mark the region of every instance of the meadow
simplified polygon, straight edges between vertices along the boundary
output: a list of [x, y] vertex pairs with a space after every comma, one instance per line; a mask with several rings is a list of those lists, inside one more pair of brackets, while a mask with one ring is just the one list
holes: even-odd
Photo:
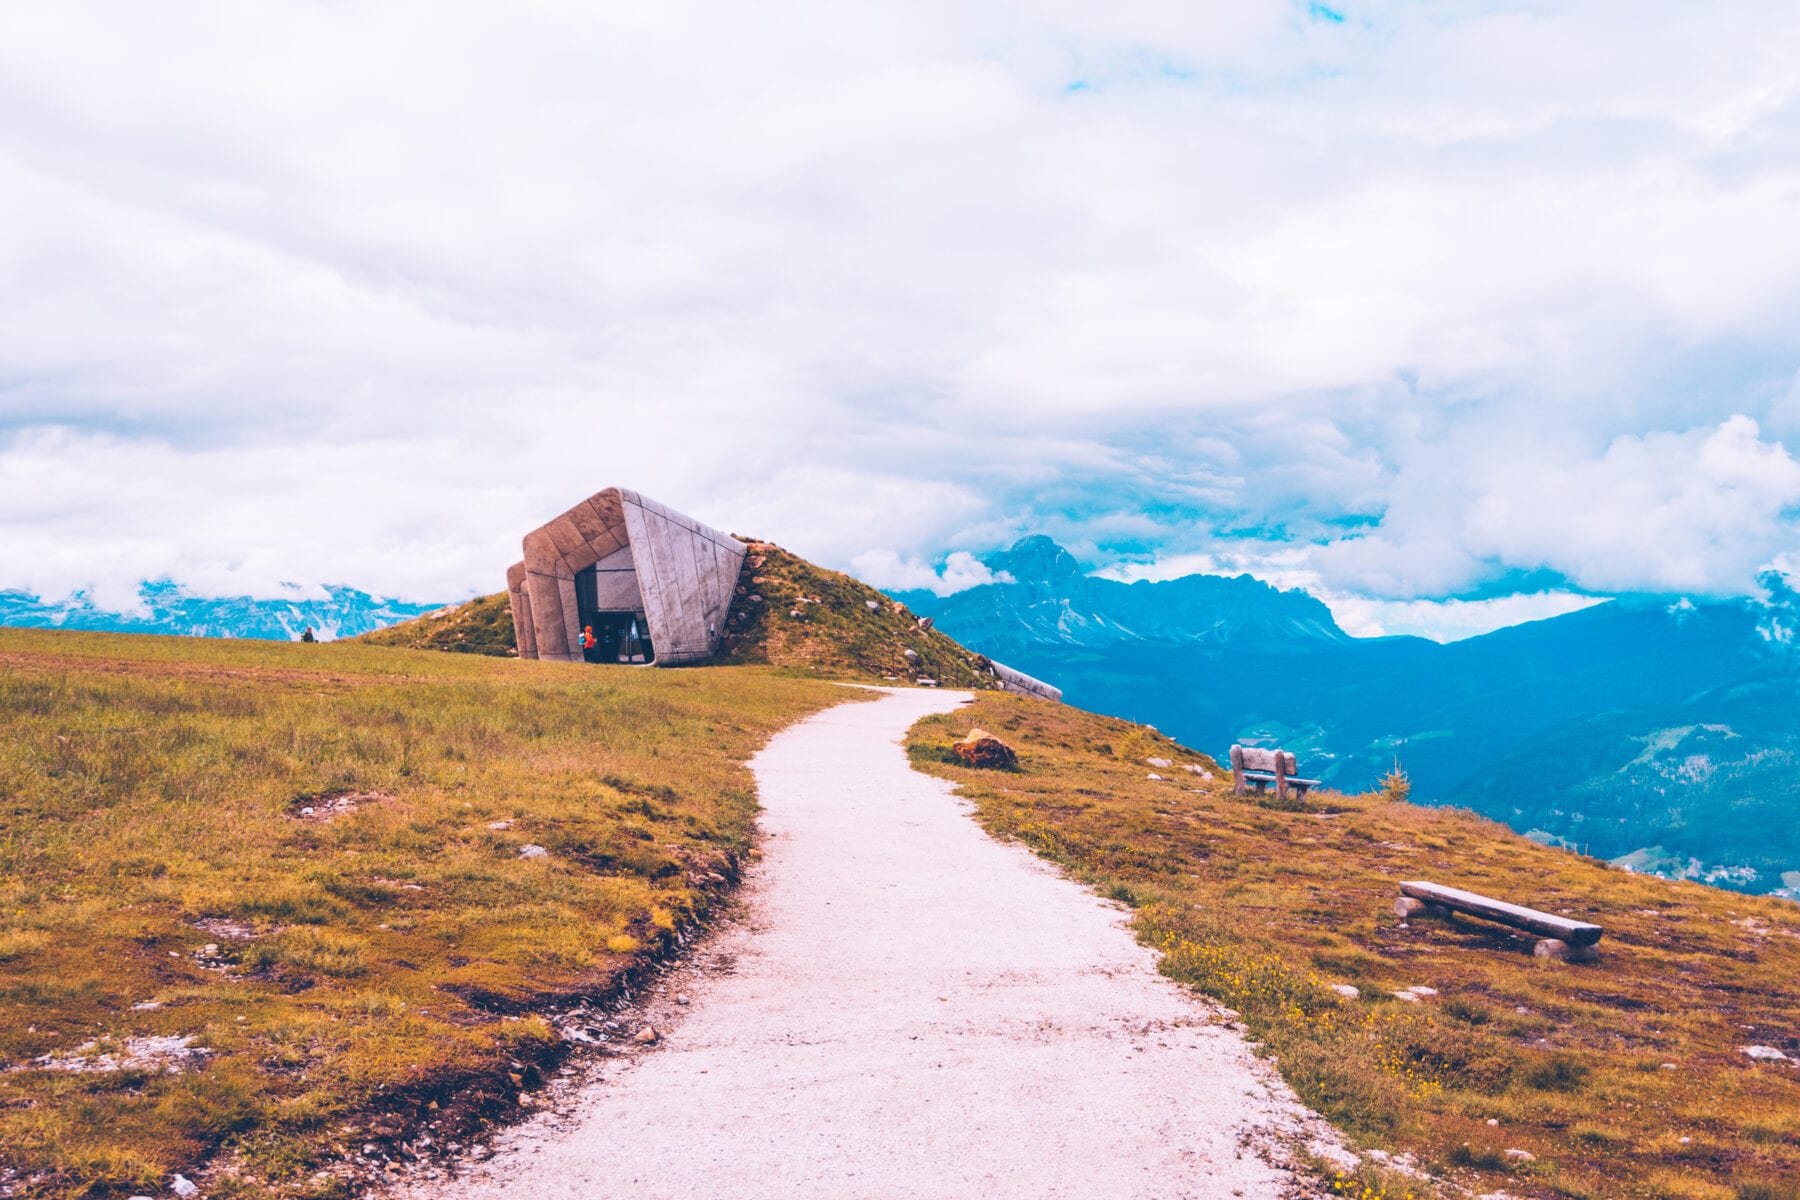
[[[1162, 952], [1162, 971], [1233, 1009], [1300, 1097], [1377, 1155], [1331, 1184], [1338, 1194], [1370, 1199], [1494, 1193], [1547, 1200], [1792, 1200], [1800, 1195], [1800, 905], [1628, 874], [1595, 860], [1537, 845], [1469, 812], [1415, 807], [1392, 796], [1315, 793], [1300, 802], [1234, 796], [1217, 763], [1148, 729], [1066, 707], [990, 693], [962, 712], [921, 722], [908, 741], [915, 766], [955, 781], [991, 833], [1020, 841], [1132, 910], [1136, 936]], [[1604, 925], [1599, 961], [1572, 965], [1532, 957], [1533, 937], [1472, 919], [1400, 921], [1392, 910], [1399, 881], [1423, 877]], [[948, 746], [973, 724], [1000, 735], [1019, 752], [1017, 771], [963, 767]], [[1745, 1046], [1779, 1049], [1788, 1059], [1753, 1059]]]
[[464, 1137], [495, 1112], [520, 1112], [569, 1046], [561, 1027], [576, 1019], [597, 1039], [624, 1036], [606, 1025], [604, 1007], [718, 907], [750, 851], [757, 802], [744, 762], [775, 729], [849, 696], [842, 688], [765, 669], [614, 670], [345, 644], [302, 645], [0, 629], [0, 1144], [0, 1194], [95, 1197], [166, 1191], [172, 1173], [204, 1170], [209, 1195], [346, 1195], [356, 1177]]

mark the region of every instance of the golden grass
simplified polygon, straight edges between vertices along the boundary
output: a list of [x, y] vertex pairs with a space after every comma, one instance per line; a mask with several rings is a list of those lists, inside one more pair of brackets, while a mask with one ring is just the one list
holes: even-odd
[[[1527, 841], [1467, 812], [1425, 809], [1373, 796], [1316, 795], [1290, 812], [1229, 795], [1229, 776], [1204, 757], [1127, 723], [1008, 695], [984, 695], [972, 709], [922, 722], [910, 739], [915, 764], [958, 782], [990, 831], [1023, 842], [1134, 909], [1137, 936], [1163, 951], [1162, 970], [1235, 1008], [1302, 1098], [1370, 1148], [1411, 1155], [1441, 1177], [1479, 1192], [1602, 1200], [1675, 1197], [1793, 1200], [1800, 1192], [1800, 1065], [1750, 1060], [1740, 1047], [1774, 1044], [1800, 1059], [1800, 907], [1629, 874]], [[1532, 959], [1532, 938], [1474, 920], [1399, 922], [1392, 910], [1398, 880], [1424, 877], [1599, 922], [1607, 929], [1598, 963], [1574, 965]], [[1019, 751], [1019, 772], [981, 771], [956, 764], [947, 744], [974, 724], [999, 734]], [[1333, 1183], [1336, 1194], [1398, 1197], [1427, 1189], [1373, 1168]], [[1440, 993], [1410, 1004], [1392, 994], [1418, 984]], [[1144, 756], [1177, 760], [1152, 781]], [[1207, 784], [1178, 764], [1199, 763], [1216, 776]], [[1329, 990], [1336, 983], [1361, 989], [1352, 1002]]]
[[[555, 1030], [536, 1015], [582, 998], [607, 998], [716, 902], [750, 842], [756, 803], [744, 761], [776, 728], [849, 696], [841, 689], [763, 669], [665, 671], [536, 663], [376, 648], [0, 630], [0, 1067], [0, 1183], [30, 1195], [97, 1196], [162, 1191], [171, 1171], [224, 1163], [211, 1194], [338, 1194], [343, 1180], [313, 1173], [374, 1141], [390, 1147], [422, 1119], [449, 1128], [516, 1099], [562, 1051]], [[203, 1054], [178, 1073], [151, 1066], [86, 1073], [42, 1069], [36, 1060], [158, 1036], [190, 1037]], [[527, 843], [547, 848], [548, 857], [520, 858]]]

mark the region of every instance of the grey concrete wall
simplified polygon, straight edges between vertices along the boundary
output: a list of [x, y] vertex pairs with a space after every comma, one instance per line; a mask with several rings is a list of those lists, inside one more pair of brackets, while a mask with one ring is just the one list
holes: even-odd
[[1004, 690], [1053, 701], [1060, 702], [1063, 692], [1052, 685], [997, 662], [990, 661], [991, 672]]
[[520, 658], [533, 659], [538, 658], [535, 630], [532, 621], [530, 598], [525, 586], [526, 574], [525, 564], [521, 562], [507, 568], [507, 582], [515, 633], [515, 644]]
[[[617, 608], [644, 611], [659, 665], [700, 661], [715, 654], [746, 547], [737, 540], [632, 491], [609, 487], [524, 537], [523, 598], [514, 602], [515, 622], [523, 615], [533, 632], [536, 658], [580, 662], [578, 615], [574, 584], [575, 573], [600, 564], [608, 568], [600, 578], [604, 607], [613, 607], [608, 597], [620, 598]], [[631, 571], [615, 568], [621, 554], [629, 558]], [[637, 604], [621, 602], [635, 585]], [[526, 640], [522, 633], [518, 639], [522, 657]]]

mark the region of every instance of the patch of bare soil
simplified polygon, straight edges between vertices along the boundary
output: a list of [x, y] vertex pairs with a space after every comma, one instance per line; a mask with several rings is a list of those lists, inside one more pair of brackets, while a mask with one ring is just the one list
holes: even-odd
[[309, 822], [325, 822], [353, 813], [363, 806], [393, 799], [392, 793], [377, 791], [341, 790], [297, 797], [289, 805], [289, 816], [299, 820]]

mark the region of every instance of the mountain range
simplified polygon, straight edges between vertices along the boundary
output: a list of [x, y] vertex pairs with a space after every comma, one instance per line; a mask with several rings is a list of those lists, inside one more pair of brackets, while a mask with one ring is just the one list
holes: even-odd
[[20, 591], [0, 591], [0, 626], [285, 640], [299, 640], [308, 627], [322, 641], [369, 632], [441, 608], [436, 604], [413, 604], [393, 601], [347, 587], [326, 587], [326, 598], [258, 599], [247, 597], [209, 598], [193, 596], [179, 585], [165, 580], [141, 584], [138, 611], [123, 614], [99, 608], [85, 592], [50, 603]]
[[1793, 718], [1800, 667], [1792, 640], [1800, 604], [1772, 577], [1768, 601], [1700, 602], [1674, 597], [1629, 597], [1445, 645], [1415, 637], [1353, 638], [1339, 628], [1325, 605], [1301, 590], [1283, 591], [1249, 577], [1197, 576], [1129, 584], [1093, 576], [1051, 539], [1034, 536], [984, 560], [1001, 581], [942, 597], [920, 591], [901, 598], [965, 645], [1064, 688], [1067, 702], [1140, 721], [1221, 756], [1230, 744], [1279, 745], [1300, 755], [1303, 773], [1345, 790], [1364, 790], [1398, 763], [1410, 778], [1416, 802], [1469, 807], [1532, 836], [1617, 861], [1622, 866], [1761, 892], [1800, 893], [1800, 723]]

